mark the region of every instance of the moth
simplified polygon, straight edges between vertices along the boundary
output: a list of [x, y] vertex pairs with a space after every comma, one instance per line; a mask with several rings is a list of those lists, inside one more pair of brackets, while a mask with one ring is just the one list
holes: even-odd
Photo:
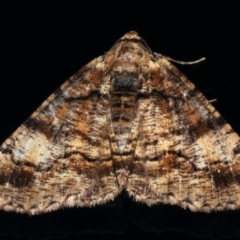
[[162, 55], [153, 53], [137, 32], [131, 31], [118, 40], [109, 51], [93, 60], [75, 74], [44, 102], [0, 147], [0, 209], [33, 215], [48, 212], [59, 208], [76, 206], [90, 207], [113, 200], [124, 188], [134, 200], [151, 205], [161, 203], [177, 205], [196, 211], [210, 212], [214, 210], [237, 209], [240, 205], [240, 138], [208, 101], [182, 73], [178, 70]]

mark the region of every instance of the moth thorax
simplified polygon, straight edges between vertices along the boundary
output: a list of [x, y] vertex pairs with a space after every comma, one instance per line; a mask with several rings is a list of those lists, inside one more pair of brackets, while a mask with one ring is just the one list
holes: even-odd
[[136, 116], [137, 106], [137, 94], [139, 87], [139, 79], [137, 73], [129, 72], [115, 72], [112, 81], [111, 98], [110, 103], [111, 101], [111, 117], [113, 129], [115, 137], [120, 153], [123, 153], [126, 145], [128, 141], [132, 126], [133, 123]]

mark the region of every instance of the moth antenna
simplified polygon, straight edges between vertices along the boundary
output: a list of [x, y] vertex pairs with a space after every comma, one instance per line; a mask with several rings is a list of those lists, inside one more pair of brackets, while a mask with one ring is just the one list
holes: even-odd
[[209, 103], [213, 103], [217, 102], [217, 101], [216, 97], [215, 99], [208, 100]]
[[182, 61], [171, 58], [162, 54], [161, 54], [154, 52], [155, 55], [158, 56], [162, 57], [172, 62], [173, 62], [183, 65], [191, 65], [196, 64], [198, 63], [206, 60], [206, 58], [204, 57], [194, 61]]

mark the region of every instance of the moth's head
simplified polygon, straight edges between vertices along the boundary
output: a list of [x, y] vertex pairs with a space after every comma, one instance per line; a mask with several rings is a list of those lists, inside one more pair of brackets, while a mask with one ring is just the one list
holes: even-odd
[[142, 39], [136, 31], [130, 31], [128, 32], [124, 35], [124, 36], [119, 39], [122, 40], [131, 40], [129, 39], [137, 40], [141, 40]]
[[110, 51], [117, 51], [121, 54], [123, 54], [126, 52], [130, 52], [135, 50], [139, 51], [139, 53], [143, 51], [144, 55], [146, 52], [152, 54], [152, 52], [151, 50], [143, 38], [142, 39], [136, 31], [129, 31], [114, 44]]
[[148, 63], [151, 58], [152, 60], [153, 56], [152, 52], [144, 40], [139, 36], [137, 32], [133, 31], [131, 31], [127, 33], [116, 42], [110, 50], [106, 53], [104, 57], [105, 63], [109, 63], [107, 65], [111, 71], [115, 71], [120, 72], [124, 71], [131, 72], [135, 72], [139, 70], [142, 66], [142, 62]]

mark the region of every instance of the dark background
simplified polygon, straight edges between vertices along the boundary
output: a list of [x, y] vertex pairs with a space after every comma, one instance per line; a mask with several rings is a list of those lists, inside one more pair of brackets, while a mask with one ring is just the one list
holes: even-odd
[[[176, 59], [188, 61], [206, 57], [207, 61], [197, 65], [187, 66], [176, 65], [198, 88], [209, 99], [218, 99], [214, 105], [235, 130], [240, 134], [240, 120], [239, 109], [240, 97], [238, 84], [239, 80], [239, 19], [236, 6], [231, 3], [219, 4], [212, 6], [195, 2], [191, 5], [180, 3], [154, 3], [146, 2], [142, 5], [119, 2], [111, 2], [112, 6], [100, 2], [81, 5], [80, 3], [75, 5], [69, 5], [57, 3], [53, 4], [21, 3], [10, 4], [1, 7], [1, 67], [0, 102], [1, 106], [0, 119], [0, 142], [4, 141], [46, 98], [74, 73], [94, 58], [109, 50], [112, 46], [122, 35], [131, 30], [138, 31], [154, 52], [158, 52]], [[25, 215], [0, 211], [0, 236], [7, 239], [16, 239], [21, 238], [38, 239], [96, 238], [103, 234], [113, 236], [120, 239], [124, 236], [142, 237], [154, 239], [169, 239], [170, 236], [200, 239], [219, 239], [223, 238], [232, 239], [240, 236], [240, 211], [228, 211], [208, 214], [200, 213], [193, 213], [175, 206], [161, 205], [150, 207], [134, 202], [124, 192], [115, 201], [108, 204], [90, 209], [84, 208], [61, 209], [55, 212], [31, 217]]]

